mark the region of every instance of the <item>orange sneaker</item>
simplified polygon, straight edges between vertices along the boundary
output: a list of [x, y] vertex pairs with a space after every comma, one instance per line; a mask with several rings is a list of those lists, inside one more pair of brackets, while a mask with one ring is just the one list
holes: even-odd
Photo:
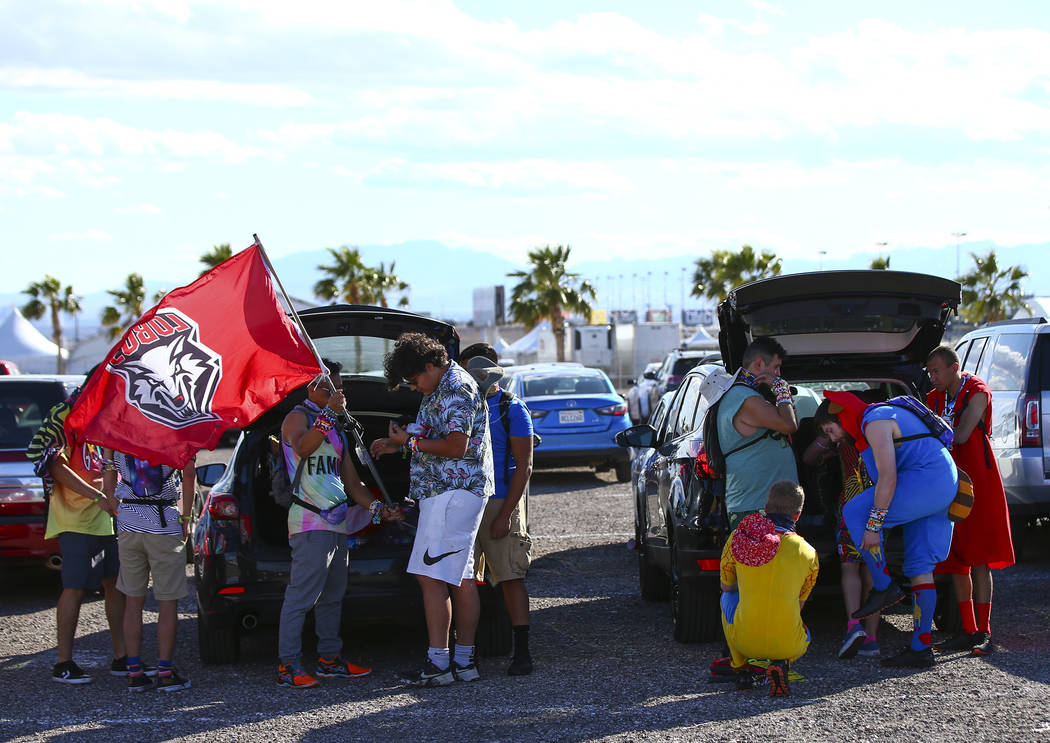
[[317, 662], [317, 668], [316, 672], [318, 676], [326, 678], [355, 678], [365, 676], [371, 673], [371, 669], [367, 667], [358, 666], [348, 662], [340, 656], [336, 656], [335, 658], [329, 659], [322, 657], [318, 657]]
[[790, 690], [788, 680], [788, 661], [784, 660], [778, 660], [770, 662], [766, 670], [770, 686], [770, 697], [785, 697], [790, 696]]
[[279, 686], [294, 688], [309, 688], [319, 684], [318, 680], [306, 673], [303, 667], [297, 663], [290, 664], [278, 664], [277, 682]]

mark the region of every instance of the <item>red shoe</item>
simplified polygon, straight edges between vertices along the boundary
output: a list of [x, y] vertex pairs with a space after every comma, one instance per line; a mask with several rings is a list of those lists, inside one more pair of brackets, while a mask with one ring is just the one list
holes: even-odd
[[308, 688], [313, 687], [319, 684], [318, 680], [306, 673], [302, 666], [296, 662], [291, 664], [278, 664], [277, 682], [279, 686], [294, 688]]
[[336, 656], [335, 658], [329, 659], [322, 657], [318, 657], [317, 662], [317, 675], [326, 678], [353, 678], [365, 676], [371, 673], [371, 668], [358, 666], [348, 662], [340, 656]]

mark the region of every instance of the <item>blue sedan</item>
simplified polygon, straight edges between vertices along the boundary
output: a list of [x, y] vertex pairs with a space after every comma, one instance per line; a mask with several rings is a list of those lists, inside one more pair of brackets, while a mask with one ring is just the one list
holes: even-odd
[[601, 370], [568, 363], [551, 363], [509, 368], [505, 387], [516, 396], [523, 399], [530, 410], [535, 431], [543, 440], [533, 454], [536, 466], [594, 466], [598, 472], [614, 469], [618, 482], [630, 481], [630, 465], [626, 451], [614, 441], [616, 433], [630, 426], [626, 401], [614, 388], [606, 374]]

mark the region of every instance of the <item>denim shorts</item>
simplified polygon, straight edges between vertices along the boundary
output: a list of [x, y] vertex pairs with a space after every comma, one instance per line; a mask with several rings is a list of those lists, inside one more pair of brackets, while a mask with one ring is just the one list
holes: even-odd
[[119, 563], [117, 539], [115, 535], [96, 535], [73, 532], [62, 532], [57, 536], [62, 558], [61, 575], [63, 588], [94, 591], [101, 588], [103, 578], [114, 578], [119, 573]]

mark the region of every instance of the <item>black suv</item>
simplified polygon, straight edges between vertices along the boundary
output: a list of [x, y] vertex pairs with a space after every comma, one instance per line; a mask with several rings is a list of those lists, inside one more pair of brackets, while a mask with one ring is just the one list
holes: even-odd
[[[279, 447], [280, 425], [287, 412], [305, 398], [305, 386], [243, 430], [224, 473], [195, 511], [196, 525], [192, 538], [197, 589], [200, 657], [205, 664], [237, 661], [240, 635], [261, 626], [277, 624], [290, 569], [290, 550], [287, 534], [287, 512], [271, 495], [271, 469], [283, 466]], [[421, 401], [421, 395], [406, 386], [387, 391], [382, 359], [403, 332], [422, 332], [440, 341], [454, 359], [459, 351], [459, 337], [453, 325], [399, 310], [378, 307], [340, 305], [307, 310], [298, 313], [321, 355], [343, 364], [342, 385], [349, 413], [363, 426], [364, 445], [387, 434], [389, 421], [414, 421]], [[422, 598], [415, 578], [406, 572], [415, 530], [401, 522], [387, 522], [350, 536], [349, 580], [344, 602], [343, 621], [391, 620], [416, 623], [422, 621]], [[500, 594], [481, 586], [482, 616], [476, 643], [481, 654], [501, 654], [510, 651], [511, 637], [509, 622]], [[382, 487], [356, 450], [355, 465], [366, 486], [379, 496], [383, 486], [393, 502], [401, 502], [409, 491], [409, 461], [392, 454], [375, 461]]]
[[[873, 402], [906, 393], [923, 400], [930, 383], [923, 369], [929, 352], [940, 342], [948, 316], [960, 303], [960, 284], [939, 277], [892, 271], [833, 271], [780, 276], [736, 287], [719, 306], [720, 342], [726, 370], [740, 367], [744, 350], [754, 336], [773, 336], [788, 352], [781, 374], [792, 383], [800, 426], [792, 440], [806, 501], [797, 529], [815, 548], [821, 559], [820, 587], [837, 591], [839, 574], [835, 543], [841, 477], [837, 460], [817, 467], [805, 467], [800, 457], [817, 433], [812, 417], [826, 389], [848, 389]], [[695, 464], [702, 443], [700, 425], [708, 405], [699, 392], [703, 378], [716, 367], [701, 365], [687, 373], [658, 429], [645, 424], [621, 432], [616, 440], [622, 445], [655, 449], [645, 468], [636, 469], [636, 540], [641, 594], [647, 600], [671, 599], [675, 638], [682, 642], [708, 641], [719, 636], [719, 562], [728, 533], [722, 481], [699, 477]], [[954, 600], [938, 601], [938, 627], [952, 630], [957, 617]], [[900, 565], [899, 528], [890, 531], [886, 550], [892, 568]], [[938, 593], [951, 589], [942, 581]]]

